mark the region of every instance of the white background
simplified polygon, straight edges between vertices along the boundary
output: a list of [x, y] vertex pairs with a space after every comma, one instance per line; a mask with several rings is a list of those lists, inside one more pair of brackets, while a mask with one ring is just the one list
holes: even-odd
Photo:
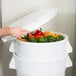
[[[4, 27], [8, 26], [8, 24], [28, 14], [36, 10], [37, 9], [42, 8], [46, 8], [50, 7], [48, 8], [53, 7], [51, 8], [55, 7], [58, 8], [58, 13], [56, 17], [51, 21], [48, 22], [43, 29], [46, 30], [51, 30], [59, 32], [65, 33], [69, 35], [70, 41], [73, 47], [74, 47], [75, 41], [75, 25], [76, 27], [75, 20], [75, 14], [76, 16], [75, 7], [75, 0], [2, 0], [2, 26]], [[15, 71], [11, 70], [9, 70], [8, 65], [8, 63], [11, 57], [11, 55], [8, 51], [8, 46], [9, 48], [10, 43], [5, 43], [5, 45], [4, 43], [0, 49], [1, 53], [0, 51], [0, 71], [1, 69], [0, 76], [15, 76]], [[69, 68], [67, 71], [66, 76], [73, 76], [72, 72], [72, 68]], [[73, 59], [73, 55], [72, 53], [72, 57]], [[1, 75], [2, 74], [3, 72], [3, 75]]]

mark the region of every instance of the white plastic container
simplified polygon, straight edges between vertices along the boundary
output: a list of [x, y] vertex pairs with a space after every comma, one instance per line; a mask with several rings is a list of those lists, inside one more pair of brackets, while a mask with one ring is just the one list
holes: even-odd
[[72, 65], [71, 60], [67, 57], [69, 57], [68, 54], [69, 53], [72, 51], [72, 47], [71, 47], [69, 42], [68, 40], [68, 36], [64, 34], [61, 35], [63, 35], [65, 39], [61, 41], [56, 42], [44, 43], [39, 43], [25, 42], [17, 40], [14, 41], [14, 56], [13, 54], [15, 62], [15, 67], [17, 72], [17, 76], [65, 76], [65, 71], [67, 67], [71, 67]]
[[66, 64], [67, 55], [65, 55], [61, 57], [59, 57], [55, 59], [46, 61], [46, 58], [45, 61], [37, 61], [35, 60], [31, 61], [27, 61], [30, 59], [26, 60], [27, 59], [22, 60], [22, 58], [20, 58], [15, 55], [14, 54], [15, 62], [16, 66], [17, 76], [65, 76]]
[[42, 59], [42, 60], [46, 59], [47, 60], [49, 58], [53, 58], [61, 56], [67, 54], [68, 49], [67, 49], [69, 45], [68, 43], [67, 45], [68, 40], [68, 36], [64, 34], [61, 35], [63, 35], [65, 39], [61, 41], [54, 42], [44, 43], [36, 43], [28, 42], [24, 42], [19, 40], [15, 40], [14, 43], [14, 50], [15, 48], [14, 53], [15, 51], [16, 55], [23, 59], [24, 58], [25, 59], [26, 58], [31, 60], [35, 58], [37, 60], [38, 59]]
[[[72, 63], [69, 57], [68, 53], [72, 52], [72, 48], [68, 40], [68, 36], [64, 34], [61, 35], [63, 35], [65, 39], [61, 41], [56, 42], [44, 43], [37, 43], [25, 42], [17, 40], [14, 40], [13, 44], [14, 46], [14, 55], [13, 55], [15, 63], [15, 68], [17, 72], [17, 76], [65, 76], [65, 71], [67, 67], [71, 67], [72, 65]], [[12, 48], [11, 50], [13, 50]]]
[[[65, 76], [65, 72], [66, 68], [72, 66], [72, 63], [69, 57], [69, 53], [72, 52], [72, 48], [69, 42], [68, 37], [67, 35], [63, 34], [62, 35], [64, 36], [64, 40], [56, 42], [43, 43], [39, 43], [25, 42], [20, 41], [14, 38], [8, 37], [1, 39], [5, 42], [6, 41], [13, 40], [13, 41], [10, 47], [10, 52], [14, 53], [13, 54], [12, 60], [11, 60], [10, 64], [10, 68], [15, 69], [16, 69], [17, 73], [17, 76]], [[36, 29], [41, 27], [42, 25], [46, 23], [51, 19], [57, 14], [57, 9], [55, 8], [51, 8], [47, 9], [42, 9], [33, 13], [32, 14], [25, 17], [17, 21], [12, 24], [11, 23], [12, 27], [15, 26], [20, 26], [20, 27], [28, 29], [30, 31], [36, 30]]]

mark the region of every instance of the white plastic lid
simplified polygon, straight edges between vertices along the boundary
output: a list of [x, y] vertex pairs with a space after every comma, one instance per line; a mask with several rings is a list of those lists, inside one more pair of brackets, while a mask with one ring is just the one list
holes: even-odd
[[54, 18], [57, 13], [57, 8], [44, 8], [40, 9], [26, 16], [25, 16], [22, 18], [18, 20], [11, 24], [9, 24], [9, 27], [11, 25], [11, 27], [19, 27], [24, 28], [30, 31], [30, 32], [35, 30], [41, 27], [42, 26], [50, 20]]
[[[50, 20], [54, 18], [57, 13], [57, 8], [42, 8], [44, 9], [40, 9], [26, 16], [25, 16], [22, 18], [16, 21], [15, 22], [8, 25], [9, 27], [11, 24], [11, 27], [19, 27], [24, 28], [30, 31], [30, 32], [35, 30], [39, 28], [49, 21]], [[5, 37], [4, 36], [1, 40], [4, 42], [9, 41], [16, 39], [16, 38], [9, 36]]]

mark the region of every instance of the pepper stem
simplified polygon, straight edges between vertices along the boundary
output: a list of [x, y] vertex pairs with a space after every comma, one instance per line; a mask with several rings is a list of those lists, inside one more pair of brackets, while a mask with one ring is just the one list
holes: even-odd
[[40, 31], [42, 31], [42, 28], [40, 28]]

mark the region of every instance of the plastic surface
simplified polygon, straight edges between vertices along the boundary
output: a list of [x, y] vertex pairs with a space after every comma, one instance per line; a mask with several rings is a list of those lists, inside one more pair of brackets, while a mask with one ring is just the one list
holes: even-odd
[[[24, 28], [30, 31], [30, 32], [35, 30], [39, 28], [49, 21], [51, 20], [56, 16], [57, 12], [57, 8], [42, 8], [44, 9], [40, 9], [26, 16], [25, 16], [22, 18], [8, 25], [8, 26], [13, 27], [19, 27]], [[6, 36], [8, 37], [3, 37], [2, 40], [4, 42], [10, 41], [15, 39], [17, 39], [10, 36]]]
[[43, 59], [48, 58], [50, 58], [57, 57], [61, 55], [68, 54], [66, 53], [72, 52], [72, 46], [71, 48], [70, 44], [68, 40], [68, 37], [65, 35], [64, 34], [65, 39], [61, 41], [48, 43], [34, 43], [28, 42], [24, 42], [17, 40], [14, 41], [14, 51], [17, 55], [18, 56], [22, 58], [28, 58], [26, 57], [30, 58], [34, 57], [35, 58], [41, 58], [39, 59], [43, 58], [41, 59], [45, 58]]
[[[30, 75], [27, 75], [25, 73], [22, 73], [23, 72], [17, 71], [17, 76], [30, 76]], [[55, 72], [54, 75], [51, 76], [65, 76], [65, 71], [60, 73], [60, 72], [55, 75]], [[44, 75], [44, 76], [47, 76], [48, 74]], [[38, 76], [38, 75], [33, 75], [33, 76]], [[40, 75], [39, 76], [40, 76]]]
[[11, 27], [21, 27], [26, 29], [30, 31], [33, 31], [39, 28], [49, 21], [50, 20], [54, 18], [56, 16], [57, 12], [57, 8], [42, 8], [44, 9], [40, 9], [26, 16], [25, 16], [22, 18], [18, 20], [11, 24], [9, 24], [9, 27], [11, 25]]
[[[50, 61], [45, 63], [44, 61], [44, 63], [40, 62], [35, 63], [37, 62], [27, 62], [26, 60], [22, 60], [18, 57], [15, 55], [14, 55], [16, 67], [16, 71], [19, 72], [20, 72], [26, 76], [56, 76], [60, 74], [60, 75], [63, 76], [65, 74], [66, 64], [66, 60], [67, 56], [65, 56], [65, 55], [59, 58], [56, 58], [56, 59], [52, 61], [50, 59]], [[61, 75], [60, 73], [61, 73], [63, 74]]]
[[[25, 61], [24, 60], [29, 63], [31, 62], [34, 63], [35, 62], [36, 63], [40, 63], [38, 62], [43, 63], [48, 63], [48, 61], [53, 61], [62, 57], [68, 55], [66, 59], [66, 67], [68, 67], [72, 66], [72, 62], [71, 59], [70, 59], [68, 54], [72, 52], [72, 48], [68, 40], [68, 36], [64, 34], [63, 34], [65, 38], [64, 40], [56, 42], [48, 43], [36, 43], [24, 42], [17, 40], [16, 40], [11, 44], [10, 48], [10, 52], [14, 52], [18, 58], [19, 57], [21, 60]], [[13, 57], [12, 60], [10, 64], [10, 68], [15, 69], [16, 69], [14, 59]]]

